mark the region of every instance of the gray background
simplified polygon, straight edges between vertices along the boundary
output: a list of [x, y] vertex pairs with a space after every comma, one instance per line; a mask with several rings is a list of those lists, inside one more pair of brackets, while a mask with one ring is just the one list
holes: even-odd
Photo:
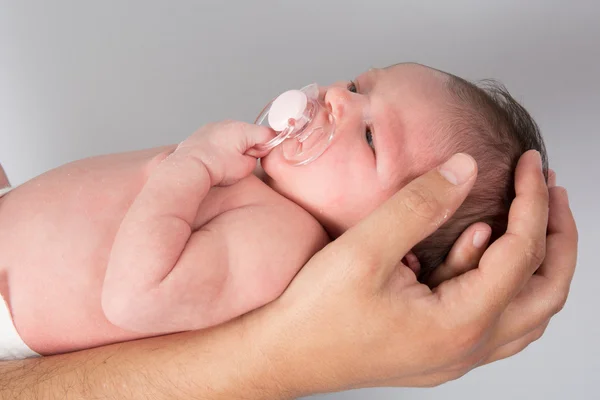
[[518, 356], [471, 372], [463, 379], [432, 389], [374, 389], [327, 395], [323, 399], [436, 399], [441, 398], [484, 399], [600, 399], [597, 375], [600, 371], [600, 323], [597, 319], [600, 273], [592, 250], [597, 238], [600, 161], [597, 117], [600, 111], [600, 3], [591, 1], [363, 1], [252, 1], [251, 2], [129, 1], [38, 1], [0, 1], [0, 160], [16, 185], [65, 162], [101, 153], [122, 151], [178, 142], [206, 122], [229, 118], [251, 121], [267, 100], [279, 92], [315, 81], [324, 84], [353, 77], [364, 70], [403, 61], [417, 61], [470, 79], [499, 78], [538, 120], [546, 139], [552, 167], [557, 171], [559, 184], [567, 186], [580, 231], [579, 262], [568, 305], [553, 321], [545, 336]]

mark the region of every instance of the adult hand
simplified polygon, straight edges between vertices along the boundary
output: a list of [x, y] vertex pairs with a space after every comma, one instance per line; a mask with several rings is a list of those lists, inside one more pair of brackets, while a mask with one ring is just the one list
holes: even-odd
[[[448, 166], [430, 172], [408, 185], [366, 219], [315, 255], [300, 272], [280, 298], [266, 306], [227, 323], [210, 329], [130, 342], [64, 355], [0, 364], [0, 395], [16, 399], [49, 396], [81, 398], [109, 396], [116, 398], [239, 398], [256, 399], [293, 398], [301, 395], [372, 386], [433, 386], [461, 376], [476, 366], [515, 354], [538, 337], [549, 319], [564, 305], [576, 262], [577, 234], [564, 189], [552, 188], [549, 196], [541, 172], [539, 156], [531, 152], [522, 157], [516, 172], [516, 197], [510, 211], [508, 232], [485, 251], [478, 267], [442, 283], [434, 289], [419, 283], [411, 270], [399, 262], [408, 250], [438, 227], [460, 205], [476, 178], [470, 157], [457, 156], [467, 164], [465, 174], [451, 174]], [[548, 198], [550, 205], [548, 225]]]
[[[542, 334], [548, 321], [565, 304], [576, 261], [577, 234], [564, 189], [552, 188], [549, 192], [543, 177], [539, 153], [531, 151], [522, 157], [516, 171], [516, 196], [510, 211], [507, 233], [485, 250], [477, 268], [442, 283], [432, 290], [417, 281], [415, 275], [399, 260], [417, 243], [429, 235], [458, 208], [474, 183], [476, 167], [471, 157], [456, 155], [446, 165], [415, 180], [359, 224], [315, 255], [301, 271], [281, 297], [257, 313], [262, 315], [263, 335], [270, 341], [264, 347], [286, 379], [281, 385], [292, 389], [295, 395], [372, 386], [432, 386], [460, 377], [476, 366], [510, 356], [520, 351]], [[549, 201], [551, 210], [548, 224]]]
[[[458, 276], [468, 271], [478, 267], [479, 263], [488, 244], [492, 233], [491, 227], [485, 223], [477, 222], [468, 227], [461, 235], [454, 244], [445, 261], [435, 270], [429, 276], [426, 282], [430, 288], [434, 288], [443, 282]], [[548, 187], [550, 191], [550, 200], [557, 195], [560, 196], [566, 196], [566, 191], [562, 188], [555, 189], [556, 183], [556, 174], [551, 168], [548, 172]], [[553, 195], [553, 191], [559, 193]]]

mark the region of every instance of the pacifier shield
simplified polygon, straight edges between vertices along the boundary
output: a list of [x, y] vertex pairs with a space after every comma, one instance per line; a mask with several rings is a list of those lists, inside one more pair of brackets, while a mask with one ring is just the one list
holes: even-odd
[[278, 132], [277, 136], [265, 144], [257, 145], [261, 150], [268, 149], [281, 145], [284, 158], [293, 165], [305, 165], [320, 156], [330, 144], [335, 134], [335, 118], [319, 97], [319, 88], [315, 83], [298, 90], [290, 90], [283, 93], [267, 105], [258, 116], [255, 123], [261, 125], [266, 125]]
[[308, 100], [306, 94], [299, 90], [290, 90], [283, 93], [274, 100], [269, 111], [268, 118], [268, 122], [272, 129], [276, 131], [282, 131], [287, 128], [289, 119], [297, 120], [301, 118], [307, 106]]

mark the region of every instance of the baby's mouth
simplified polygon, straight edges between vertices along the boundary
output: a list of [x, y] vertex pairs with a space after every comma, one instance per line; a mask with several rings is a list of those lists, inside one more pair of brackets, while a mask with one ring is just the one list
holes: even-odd
[[329, 146], [334, 136], [336, 123], [332, 110], [332, 105], [324, 101], [325, 90], [314, 83], [299, 90], [290, 90], [283, 93], [265, 107], [254, 123], [262, 124], [268, 121], [268, 126], [278, 132], [277, 136], [267, 143], [258, 145], [258, 149], [266, 149], [276, 147], [281, 147], [283, 156], [289, 163], [295, 166], [305, 165], [317, 159]]

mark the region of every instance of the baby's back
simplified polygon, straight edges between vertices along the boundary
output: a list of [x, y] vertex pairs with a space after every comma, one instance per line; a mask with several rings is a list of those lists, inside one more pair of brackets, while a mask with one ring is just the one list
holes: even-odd
[[[127, 211], [146, 181], [151, 169], [173, 150], [174, 146], [149, 150], [90, 158], [62, 166], [26, 183], [0, 200], [0, 291], [9, 304], [17, 330], [27, 345], [39, 353], [50, 354], [69, 351], [138, 338], [144, 336], [123, 330], [113, 325], [105, 318], [101, 305], [101, 294], [107, 264], [114, 238]], [[244, 204], [280, 204], [290, 214], [304, 213], [255, 177], [251, 176], [228, 188], [213, 188], [199, 210], [197, 218], [199, 226], [231, 208], [243, 208]], [[300, 226], [297, 235], [314, 234], [314, 224], [307, 230]], [[275, 235], [269, 240], [278, 241]], [[289, 245], [282, 242], [278, 246]]]

